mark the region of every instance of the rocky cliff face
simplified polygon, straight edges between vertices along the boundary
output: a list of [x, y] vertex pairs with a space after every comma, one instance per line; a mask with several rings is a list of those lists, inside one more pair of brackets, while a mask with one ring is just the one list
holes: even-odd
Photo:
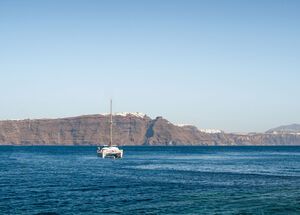
[[[131, 114], [114, 115], [114, 124], [113, 128], [114, 138], [114, 144], [119, 145], [300, 145], [300, 135], [294, 134], [255, 134], [241, 135], [221, 133], [207, 133], [199, 131], [195, 126], [176, 126], [160, 116], [155, 119], [152, 119], [145, 115], [144, 116]], [[56, 119], [19, 120], [0, 121], [0, 145], [97, 145], [109, 143], [109, 116], [105, 115], [88, 115], [84, 116]]]
[[[82, 116], [69, 118], [55, 119], [26, 120], [0, 121], [0, 144], [27, 145], [35, 144], [40, 145], [58, 144], [67, 145], [83, 145], [106, 144], [109, 142], [109, 116], [101, 115], [88, 115], [86, 116]], [[137, 117], [128, 115], [126, 116], [114, 116], [114, 143], [121, 145], [133, 145], [139, 143], [144, 143], [145, 135], [148, 125], [151, 120], [149, 117]]]

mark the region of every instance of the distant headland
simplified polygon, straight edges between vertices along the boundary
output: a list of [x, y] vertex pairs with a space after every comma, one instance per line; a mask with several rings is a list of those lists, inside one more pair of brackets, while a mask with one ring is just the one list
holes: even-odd
[[[114, 115], [114, 143], [121, 145], [300, 145], [300, 124], [294, 124], [271, 129], [264, 133], [250, 133], [244, 134], [226, 133], [217, 129], [199, 129], [192, 125], [176, 125], [161, 117], [157, 117], [153, 119], [144, 114], [138, 113], [119, 113]], [[73, 117], [53, 119], [44, 119], [6, 120], [0, 121], [0, 145], [99, 145], [108, 143], [109, 139], [109, 116], [105, 114], [88, 115]]]

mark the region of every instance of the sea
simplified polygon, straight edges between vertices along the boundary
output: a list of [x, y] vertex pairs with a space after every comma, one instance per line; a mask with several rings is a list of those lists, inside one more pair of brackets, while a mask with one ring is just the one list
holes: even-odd
[[0, 214], [130, 214], [224, 214], [300, 214], [300, 146], [244, 146], [240, 147], [200, 146], [174, 146], [170, 147], [142, 146], [122, 147], [124, 151], [124, 159], [103, 159], [97, 156], [95, 146], [0, 146]]

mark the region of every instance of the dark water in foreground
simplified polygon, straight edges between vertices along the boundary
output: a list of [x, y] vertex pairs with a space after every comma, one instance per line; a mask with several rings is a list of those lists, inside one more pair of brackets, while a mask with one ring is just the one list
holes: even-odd
[[16, 147], [0, 146], [0, 214], [37, 214], [41, 213], [56, 214], [101, 214], [105, 213], [140, 214], [300, 214], [300, 147], [122, 147], [125, 151], [125, 158], [121, 160], [100, 159], [95, 155], [96, 147]]

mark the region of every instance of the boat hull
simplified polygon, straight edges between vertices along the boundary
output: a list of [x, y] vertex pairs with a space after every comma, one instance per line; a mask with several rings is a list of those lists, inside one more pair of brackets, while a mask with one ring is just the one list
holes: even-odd
[[98, 156], [102, 157], [103, 158], [114, 158], [114, 159], [118, 158], [122, 158], [123, 156], [123, 150], [117, 149], [102, 149], [97, 151]]

